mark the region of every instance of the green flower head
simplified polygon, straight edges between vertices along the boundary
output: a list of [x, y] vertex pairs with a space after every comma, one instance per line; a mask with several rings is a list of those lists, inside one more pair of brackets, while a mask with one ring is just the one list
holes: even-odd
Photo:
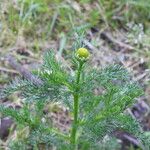
[[89, 51], [85, 48], [79, 48], [76, 52], [75, 54], [78, 59], [83, 60], [87, 60], [88, 59], [90, 55]]

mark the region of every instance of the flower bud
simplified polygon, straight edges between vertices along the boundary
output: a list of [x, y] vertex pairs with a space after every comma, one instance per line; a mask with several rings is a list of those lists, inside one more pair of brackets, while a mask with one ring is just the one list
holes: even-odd
[[89, 51], [85, 48], [79, 48], [76, 52], [76, 57], [81, 60], [87, 60], [88, 59], [90, 55]]

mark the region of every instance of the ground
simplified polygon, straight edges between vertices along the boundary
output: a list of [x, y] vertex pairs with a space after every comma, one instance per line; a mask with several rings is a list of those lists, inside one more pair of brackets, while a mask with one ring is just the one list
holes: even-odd
[[[19, 71], [12, 67], [7, 58], [11, 55], [25, 68], [29, 70], [34, 70], [41, 64], [42, 60], [41, 56], [47, 49], [54, 49], [58, 58], [63, 60], [64, 64], [69, 65], [67, 59], [72, 51], [72, 47], [71, 45], [74, 39], [72, 35], [74, 30], [78, 30], [85, 29], [85, 38], [84, 43], [92, 55], [91, 64], [95, 67], [103, 67], [109, 64], [115, 63], [119, 63], [129, 70], [134, 80], [140, 83], [144, 90], [145, 94], [143, 97], [139, 98], [137, 104], [127, 111], [139, 120], [144, 130], [148, 132], [150, 131], [150, 113], [149, 115], [150, 93], [150, 46], [150, 29], [148, 28], [150, 23], [150, 14], [149, 10], [150, 4], [149, 0], [146, 1], [142, 0], [136, 1], [132, 0], [124, 1], [120, 0], [116, 2], [112, 0], [105, 1], [103, 0], [78, 0], [74, 1], [68, 0], [60, 1], [62, 0], [44, 0], [46, 1], [38, 0], [6, 0], [0, 2], [0, 29], [1, 33], [0, 42], [0, 74], [1, 72], [0, 81], [0, 88], [2, 89], [12, 80], [19, 75]], [[1, 103], [15, 107], [21, 107], [21, 101], [16, 94], [11, 97], [2, 100]], [[68, 123], [62, 121], [60, 115], [64, 115], [67, 110], [63, 110], [62, 113], [53, 113], [49, 115], [56, 119], [54, 119], [60, 128], [68, 128]], [[3, 130], [2, 125], [4, 122], [6, 125], [6, 120], [2, 118], [0, 130]], [[67, 120], [72, 121], [68, 116]], [[122, 133], [120, 137], [124, 137]]]

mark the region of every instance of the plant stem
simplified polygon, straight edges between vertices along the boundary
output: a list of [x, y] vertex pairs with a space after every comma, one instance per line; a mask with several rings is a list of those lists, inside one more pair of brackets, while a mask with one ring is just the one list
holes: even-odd
[[74, 101], [74, 113], [73, 111], [74, 116], [74, 120], [72, 128], [71, 137], [71, 144], [75, 145], [74, 146], [74, 150], [78, 149], [77, 148], [76, 141], [76, 134], [77, 130], [78, 126], [77, 128], [78, 124], [78, 116], [79, 102], [79, 93], [78, 93], [80, 89], [79, 90], [79, 85], [81, 73], [82, 68], [83, 64], [83, 62], [79, 62], [79, 64], [77, 72], [76, 85], [76, 89], [74, 95], [73, 93]]

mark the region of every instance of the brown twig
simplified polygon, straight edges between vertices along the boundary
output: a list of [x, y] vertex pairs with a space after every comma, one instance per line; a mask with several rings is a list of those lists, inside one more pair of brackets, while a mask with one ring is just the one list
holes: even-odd
[[30, 81], [36, 85], [39, 86], [43, 84], [42, 80], [37, 77], [38, 76], [33, 75], [30, 71], [19, 64], [12, 55], [9, 55], [7, 59], [8, 59], [9, 64], [16, 70], [26, 79]]
[[101, 38], [106, 40], [106, 41], [115, 45], [117, 45], [122, 48], [129, 49], [127, 50], [132, 50], [135, 48], [133, 47], [132, 46], [122, 42], [118, 40], [113, 38], [113, 37], [110, 33], [102, 32], [101, 34]]
[[88, 40], [83, 40], [83, 43], [90, 49], [94, 51], [97, 51], [97, 48], [91, 44]]
[[0, 71], [5, 72], [11, 73], [14, 74], [18, 74], [18, 71], [12, 69], [8, 69], [6, 68], [0, 67]]
[[142, 146], [138, 139], [133, 136], [130, 134], [124, 131], [116, 130], [118, 131], [114, 131], [113, 135], [114, 133], [115, 137], [121, 140], [125, 146], [128, 146], [132, 144], [133, 146], [138, 147], [142, 147], [143, 145]]

